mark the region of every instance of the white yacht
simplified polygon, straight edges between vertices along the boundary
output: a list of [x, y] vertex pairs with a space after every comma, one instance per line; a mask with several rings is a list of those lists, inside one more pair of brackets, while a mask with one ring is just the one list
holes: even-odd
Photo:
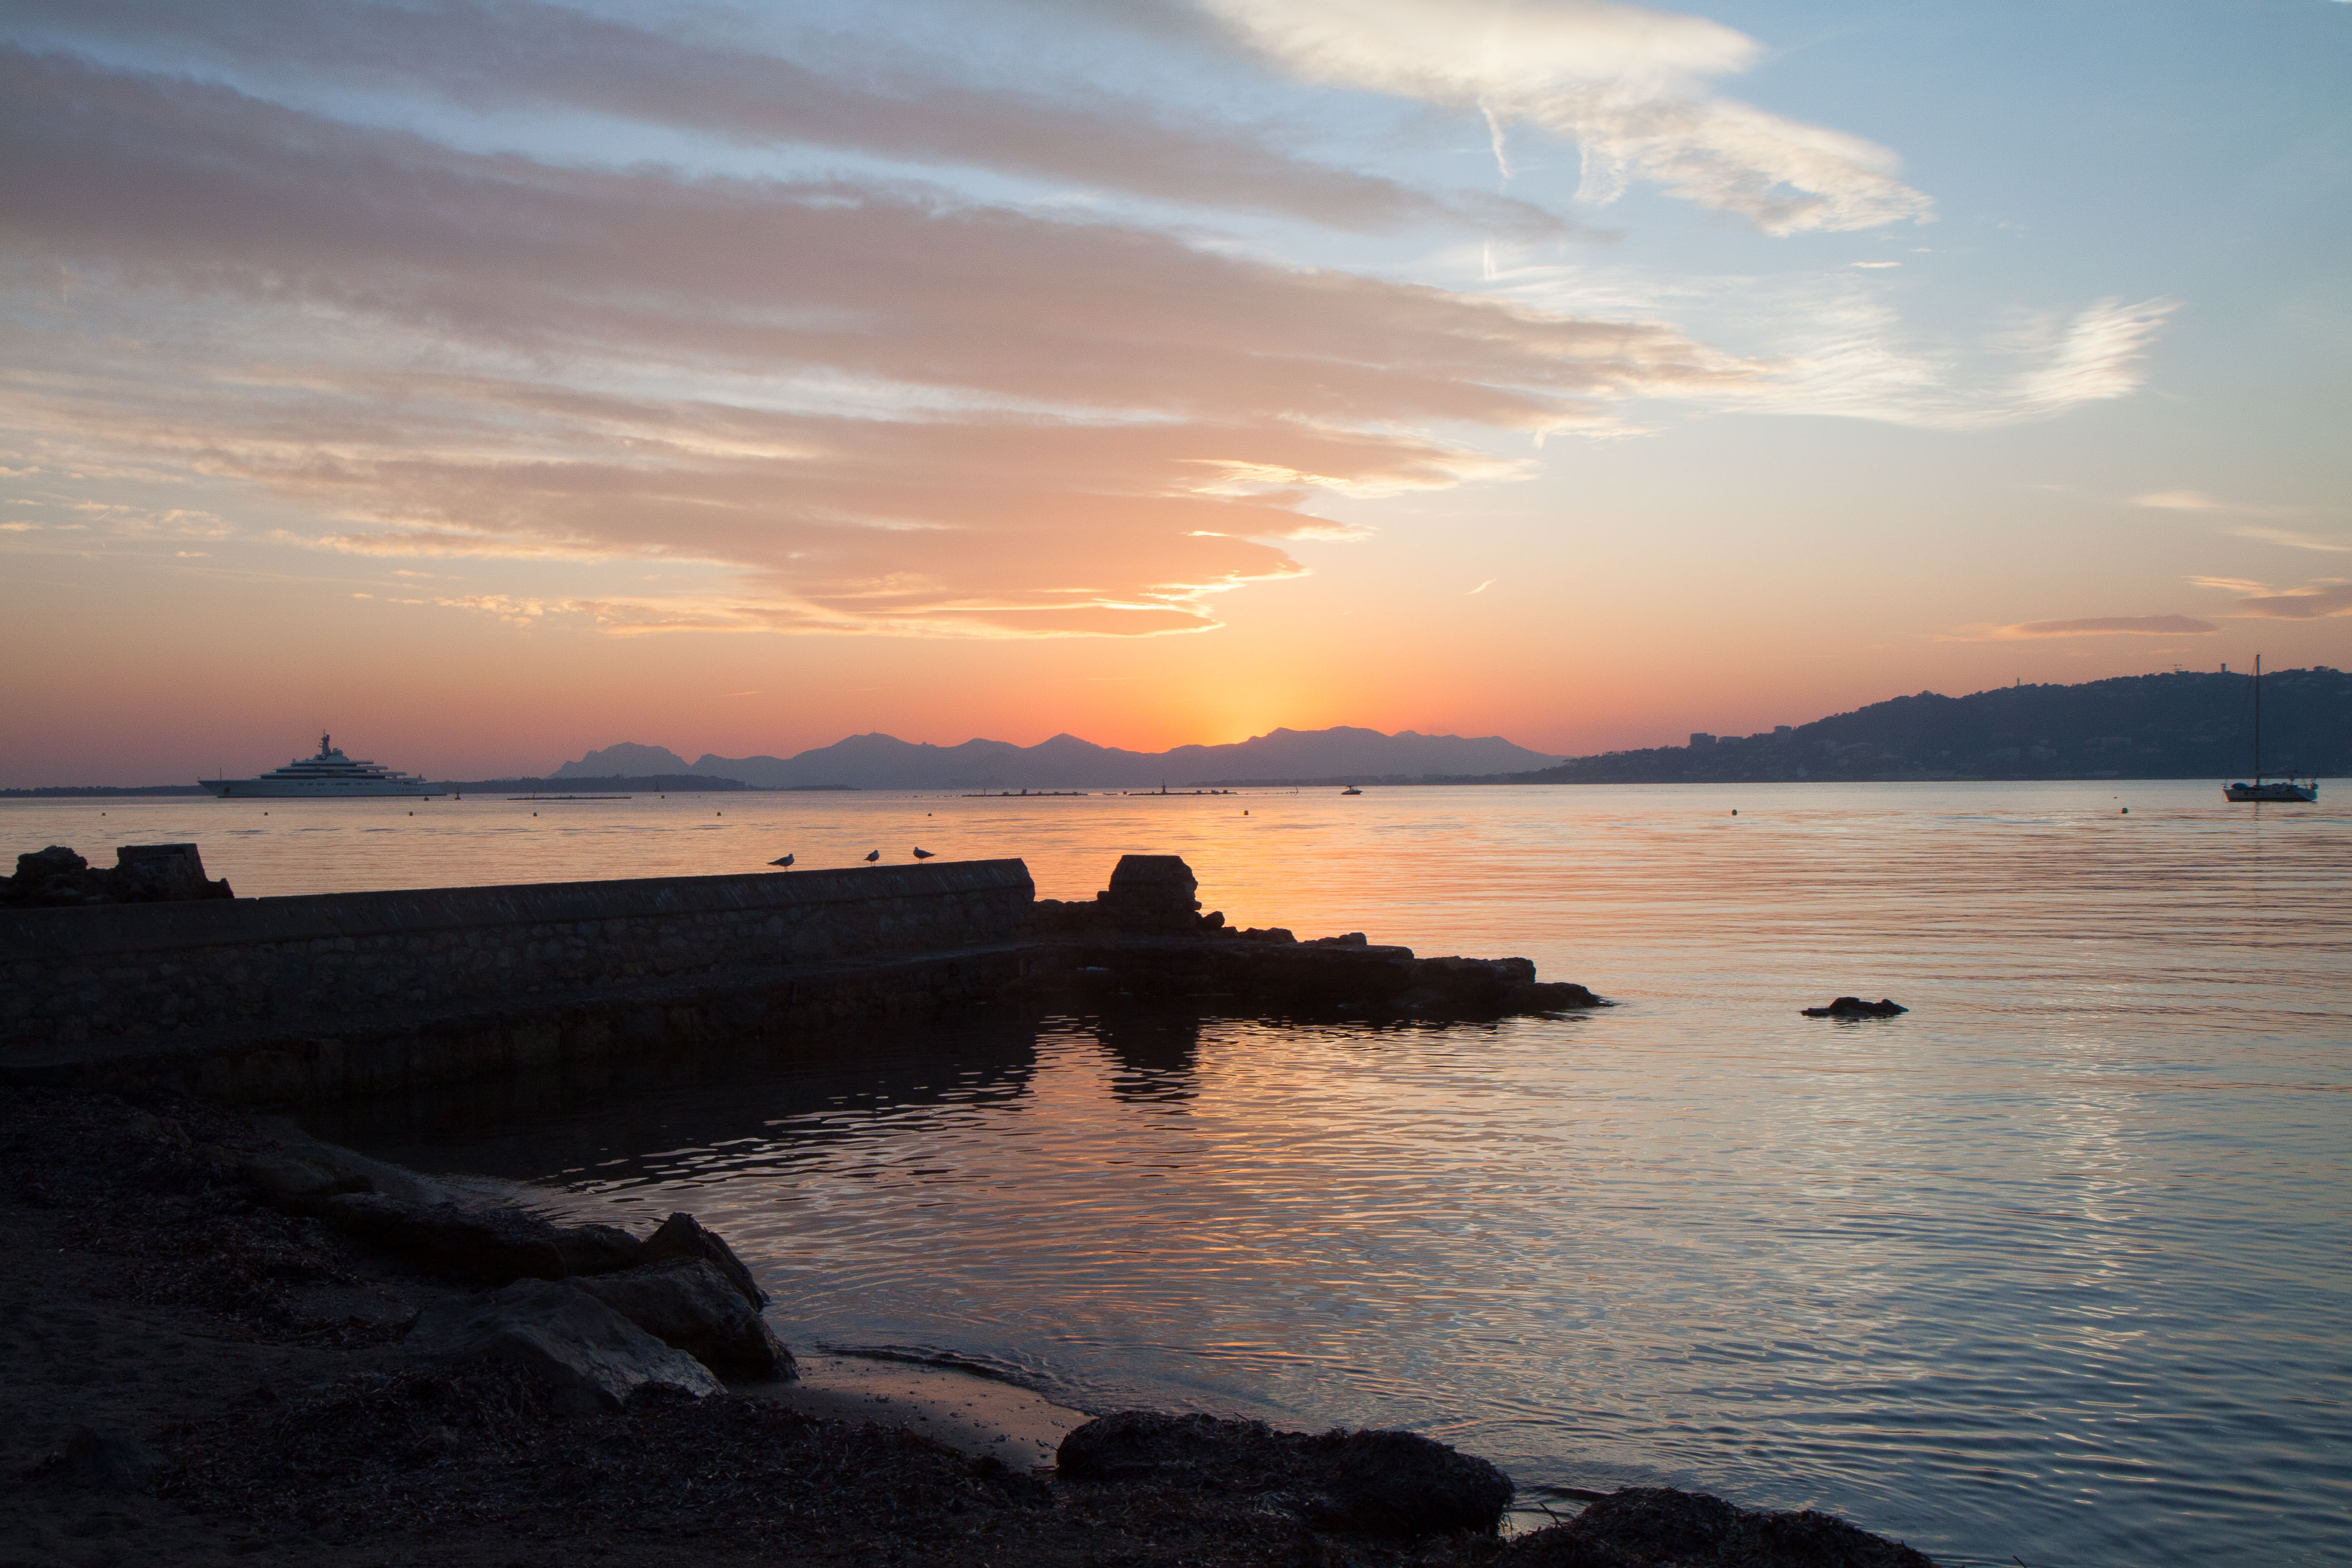
[[438, 794], [423, 778], [394, 771], [370, 761], [349, 759], [341, 750], [331, 747], [330, 735], [321, 734], [318, 753], [251, 779], [197, 780], [201, 786], [221, 798], [334, 798], [394, 796], [425, 798]]

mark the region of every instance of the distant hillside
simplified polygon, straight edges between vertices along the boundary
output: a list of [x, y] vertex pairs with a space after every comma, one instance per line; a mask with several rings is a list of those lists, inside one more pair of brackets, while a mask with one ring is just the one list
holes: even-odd
[[690, 767], [685, 759], [666, 748], [623, 742], [601, 750], [591, 751], [582, 761], [562, 764], [550, 777], [559, 779], [598, 777], [684, 775]]
[[1150, 753], [1103, 747], [1063, 733], [1030, 748], [980, 738], [950, 747], [908, 742], [879, 733], [856, 736], [786, 759], [766, 756], [732, 759], [706, 754], [689, 767], [673, 752], [630, 742], [610, 746], [556, 770], [551, 778], [565, 782], [616, 773], [677, 773], [736, 780], [761, 788], [850, 787], [865, 789], [1149, 788], [1181, 784], [1290, 782], [1304, 778], [1386, 779], [1525, 771], [1556, 760], [1496, 737], [1470, 739], [1342, 727], [1311, 732], [1279, 729], [1243, 742], [1213, 746], [1192, 745]]
[[[1513, 775], [1509, 783], [1779, 782], [1806, 780], [2243, 778], [2252, 776], [2252, 679], [2248, 674], [2176, 673], [2058, 685], [2000, 688], [1955, 699], [1924, 691], [1794, 727], [1742, 737], [1694, 734], [1689, 744], [1575, 758], [1559, 766]], [[2352, 775], [2352, 674], [2322, 667], [2265, 673], [2263, 684], [2263, 769], [2272, 774]]]

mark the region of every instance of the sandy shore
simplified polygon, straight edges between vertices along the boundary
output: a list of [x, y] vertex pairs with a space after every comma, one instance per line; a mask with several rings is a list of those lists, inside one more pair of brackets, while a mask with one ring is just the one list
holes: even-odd
[[1030, 1390], [972, 1373], [903, 1363], [831, 1355], [799, 1353], [800, 1380], [786, 1384], [730, 1384], [730, 1391], [824, 1419], [898, 1426], [971, 1458], [991, 1457], [1014, 1468], [1050, 1468], [1063, 1437], [1092, 1417], [1087, 1413], [1058, 1405]]

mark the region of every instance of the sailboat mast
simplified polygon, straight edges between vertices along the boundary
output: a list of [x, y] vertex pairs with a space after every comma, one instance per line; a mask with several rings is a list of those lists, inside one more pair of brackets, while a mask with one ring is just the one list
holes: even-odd
[[2253, 692], [2254, 707], [2254, 781], [2258, 787], [2262, 781], [2261, 756], [2261, 709], [2260, 688], [2262, 655], [2256, 655]]

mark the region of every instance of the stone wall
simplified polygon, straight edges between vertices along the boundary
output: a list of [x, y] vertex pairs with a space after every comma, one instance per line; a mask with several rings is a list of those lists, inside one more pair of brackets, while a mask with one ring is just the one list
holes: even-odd
[[393, 1015], [547, 1006], [655, 986], [728, 988], [757, 973], [1006, 943], [1027, 933], [1034, 889], [1024, 862], [1008, 859], [827, 871], [411, 890], [190, 903], [0, 911], [0, 1062], [58, 1050], [242, 1032], [257, 1037], [345, 1031], [359, 1020]]

